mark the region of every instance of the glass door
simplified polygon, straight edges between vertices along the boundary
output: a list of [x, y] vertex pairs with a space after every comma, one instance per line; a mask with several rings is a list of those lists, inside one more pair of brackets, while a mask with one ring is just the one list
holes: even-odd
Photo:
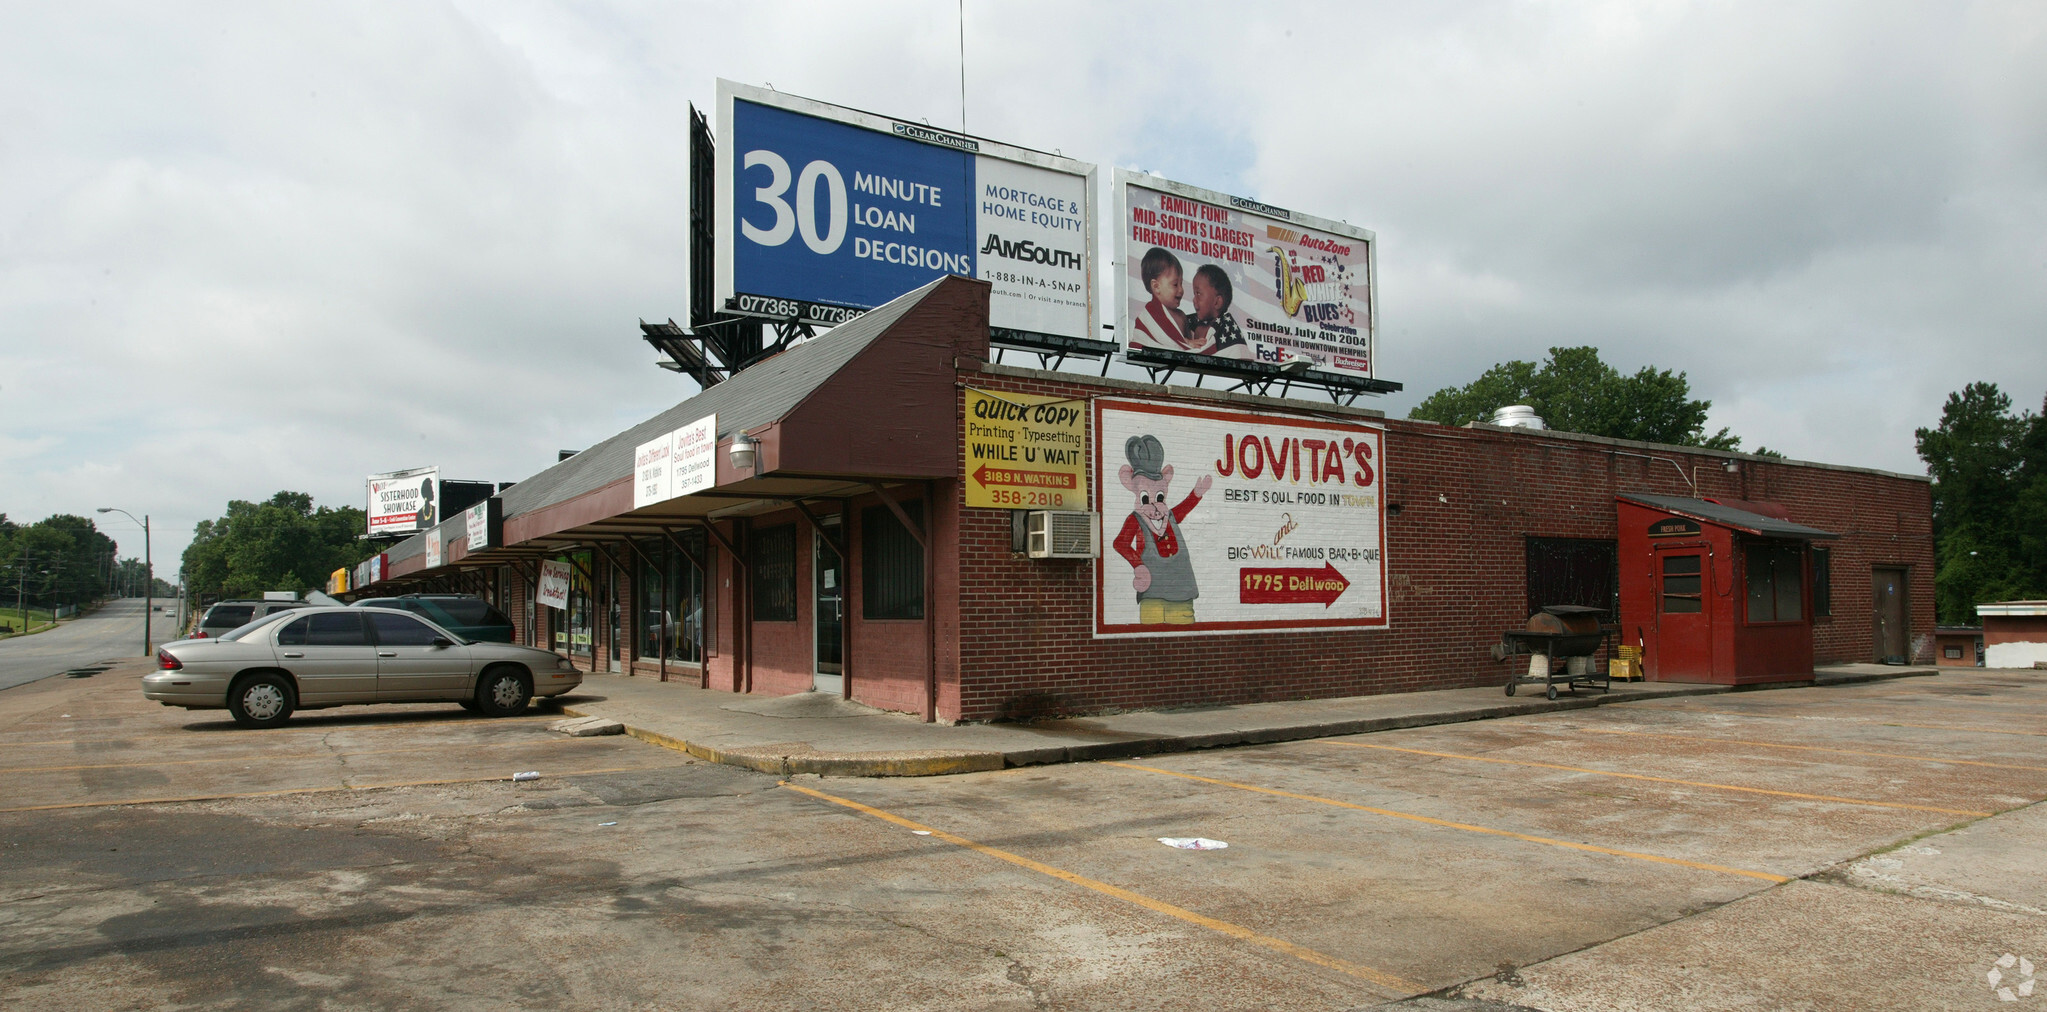
[[[843, 563], [838, 554], [819, 533], [813, 532], [814, 616], [815, 667], [813, 689], [838, 694], [843, 693], [843, 664], [842, 645], [844, 573]], [[831, 518], [826, 525], [835, 535], [839, 532], [835, 518]]]

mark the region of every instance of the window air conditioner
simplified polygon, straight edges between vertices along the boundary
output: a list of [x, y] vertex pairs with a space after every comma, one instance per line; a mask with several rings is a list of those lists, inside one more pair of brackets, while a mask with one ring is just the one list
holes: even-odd
[[1028, 514], [1027, 527], [1028, 556], [1032, 558], [1096, 558], [1099, 554], [1099, 526], [1097, 514], [1086, 511], [1033, 511]]

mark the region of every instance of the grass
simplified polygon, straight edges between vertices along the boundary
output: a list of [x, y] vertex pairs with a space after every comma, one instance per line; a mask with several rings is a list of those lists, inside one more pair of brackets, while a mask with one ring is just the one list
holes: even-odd
[[[33, 622], [37, 631], [51, 624], [51, 613], [46, 610], [30, 608], [23, 611], [8, 607], [0, 607], [0, 626], [12, 627], [12, 634], [0, 633], [0, 636], [24, 634], [28, 622]], [[28, 617], [24, 621], [24, 614]]]

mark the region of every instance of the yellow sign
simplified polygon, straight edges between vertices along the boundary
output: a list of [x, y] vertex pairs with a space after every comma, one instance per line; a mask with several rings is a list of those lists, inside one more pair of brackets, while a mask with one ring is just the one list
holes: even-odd
[[1086, 400], [970, 389], [965, 390], [964, 455], [966, 506], [993, 508], [1086, 510], [1088, 502]]

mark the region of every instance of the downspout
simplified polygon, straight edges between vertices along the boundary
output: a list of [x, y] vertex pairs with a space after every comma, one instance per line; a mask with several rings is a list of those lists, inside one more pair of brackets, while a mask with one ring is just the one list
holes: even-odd
[[926, 723], [936, 722], [938, 700], [937, 613], [935, 587], [936, 560], [933, 533], [935, 529], [936, 510], [931, 481], [927, 479], [923, 484], [924, 508], [922, 545], [924, 557], [925, 621], [927, 633], [927, 661], [926, 694], [924, 718]]

